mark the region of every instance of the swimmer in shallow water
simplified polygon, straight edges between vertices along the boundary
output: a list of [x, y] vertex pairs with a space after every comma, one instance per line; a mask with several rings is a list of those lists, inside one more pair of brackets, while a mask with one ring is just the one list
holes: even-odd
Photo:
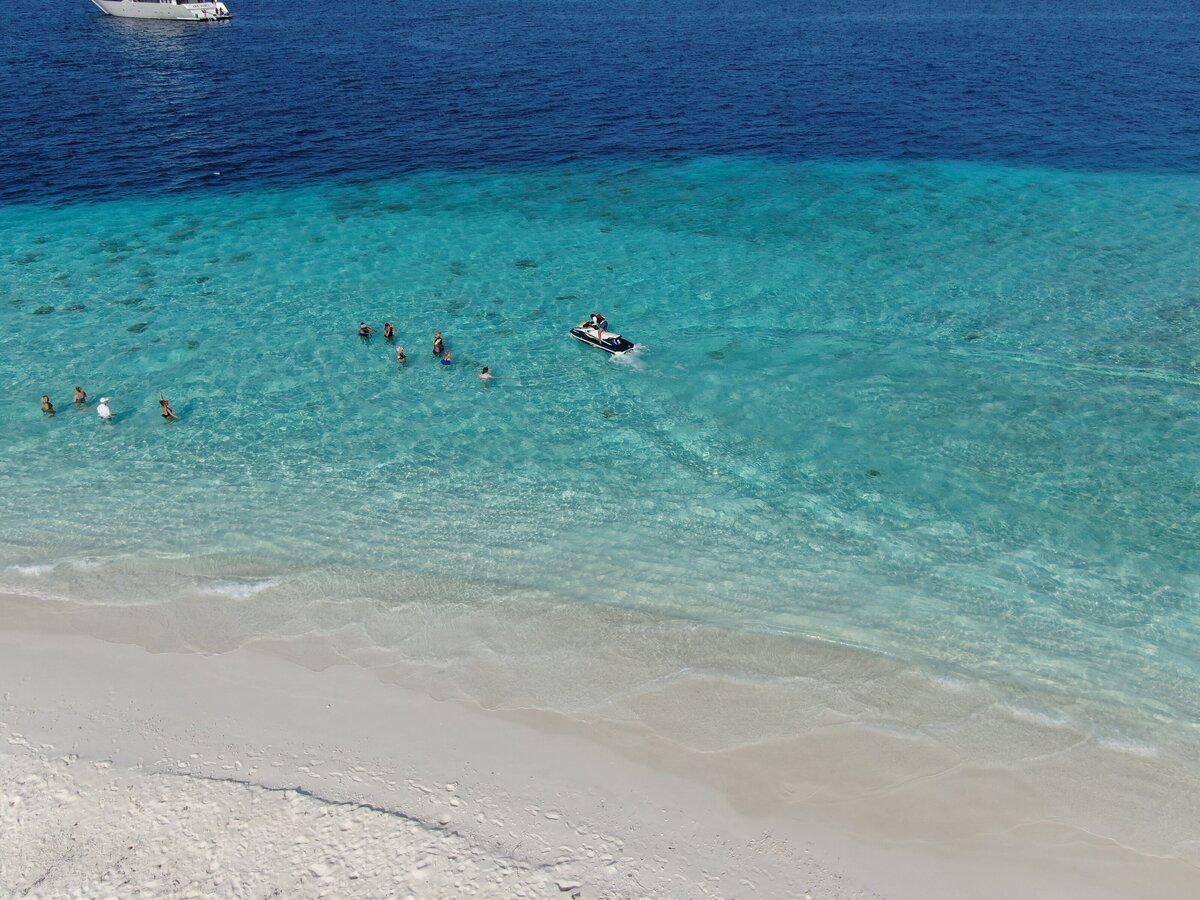
[[74, 391], [73, 402], [76, 404], [82, 405], [87, 403], [87, 396], [85, 391], [79, 386], [75, 386]]
[[407, 364], [407, 357], [404, 350], [403, 346], [397, 346], [396, 351], [396, 359], [399, 364]]
[[395, 328], [391, 323], [385, 322], [383, 328], [383, 337], [389, 342], [393, 342], [395, 337]]
[[371, 336], [374, 332], [374, 329], [370, 328], [365, 322], [360, 322], [358, 333], [359, 337], [364, 341], [368, 341]]
[[56, 412], [48, 395], [42, 395], [41, 400], [41, 407], [45, 413], [52, 416], [56, 414]]
[[454, 364], [451, 355], [449, 351], [445, 352], [440, 361], [442, 366], [450, 366]]
[[101, 397], [96, 409], [98, 415], [105, 424], [112, 424], [113, 415], [109, 406], [109, 397]]
[[484, 366], [480, 375], [480, 379], [486, 382], [491, 381], [493, 377], [490, 372], [490, 367]]
[[173, 412], [164, 394], [160, 390], [160, 405], [162, 418], [167, 421], [178, 420], [180, 417]]
[[445, 347], [441, 331], [435, 331], [433, 342], [433, 354], [436, 356], [442, 356], [445, 352]]

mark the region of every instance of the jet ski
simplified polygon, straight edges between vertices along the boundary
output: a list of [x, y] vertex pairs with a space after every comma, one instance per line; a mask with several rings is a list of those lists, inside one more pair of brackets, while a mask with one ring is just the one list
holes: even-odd
[[585, 321], [570, 330], [571, 336], [584, 343], [612, 354], [621, 354], [633, 349], [635, 345], [620, 335], [594, 325], [591, 321]]

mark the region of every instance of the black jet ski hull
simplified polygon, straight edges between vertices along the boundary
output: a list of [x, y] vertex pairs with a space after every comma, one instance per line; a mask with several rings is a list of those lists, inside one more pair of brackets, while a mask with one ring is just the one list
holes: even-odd
[[614, 355], [624, 353], [634, 348], [634, 344], [621, 336], [610, 333], [607, 338], [600, 340], [592, 330], [577, 327], [570, 330], [571, 336], [584, 343]]

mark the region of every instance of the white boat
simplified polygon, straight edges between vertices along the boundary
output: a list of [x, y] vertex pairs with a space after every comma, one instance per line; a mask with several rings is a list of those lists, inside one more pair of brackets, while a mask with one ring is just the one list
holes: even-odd
[[91, 0], [94, 4], [107, 14], [120, 17], [167, 20], [200, 21], [217, 21], [230, 19], [232, 16], [225, 4], [219, 0], [199, 0], [195, 3], [190, 0]]

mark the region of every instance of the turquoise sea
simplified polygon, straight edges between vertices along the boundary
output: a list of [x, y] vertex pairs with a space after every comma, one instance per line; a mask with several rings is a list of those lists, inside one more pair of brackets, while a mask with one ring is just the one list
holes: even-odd
[[[165, 555], [246, 561], [271, 581], [329, 566], [347, 574], [330, 591], [355, 596], [354, 573], [401, 573], [546, 592], [573, 602], [627, 606], [691, 621], [809, 635], [897, 655], [947, 671], [1114, 702], [1135, 715], [1194, 723], [1200, 716], [1197, 615], [1200, 445], [1199, 274], [1200, 178], [1180, 176], [1093, 175], [970, 164], [788, 164], [726, 158], [674, 164], [575, 167], [536, 173], [434, 174], [341, 186], [5, 210], [3, 406], [3, 538], [7, 565]], [[625, 361], [572, 342], [567, 329], [597, 308], [641, 347]], [[412, 361], [399, 368], [386, 341], [355, 336], [360, 320], [394, 323]], [[112, 401], [114, 426], [69, 402], [75, 384]], [[429, 350], [434, 329], [443, 330], [457, 365], [438, 366]], [[161, 389], [184, 419], [166, 427], [156, 412]], [[28, 589], [26, 569], [7, 569], [8, 587]], [[37, 406], [44, 391], [60, 410], [50, 419]]]
[[[1078, 3], [1060, 15], [943, 8], [803, 16], [722, 3], [709, 12], [735, 29], [712, 32], [707, 18], [654, 16], [632, 37], [629, 13], [555, 7], [536, 37], [518, 5], [450, 33], [452, 12], [377, 10], [407, 40], [401, 79], [382, 32], [353, 36], [339, 12], [319, 67], [279, 106], [279, 82], [310, 58], [271, 17], [249, 14], [208, 32], [139, 31], [85, 14], [60, 32], [65, 45], [95, 42], [142, 80], [131, 101], [76, 109], [71, 65], [17, 95], [0, 132], [10, 154], [0, 216], [0, 591], [38, 597], [64, 615], [103, 610], [114, 640], [134, 635], [153, 648], [218, 650], [254, 641], [303, 643], [310, 661], [372, 665], [493, 706], [535, 706], [641, 723], [700, 749], [738, 746], [835, 721], [906, 730], [972, 760], [1032, 767], [1077, 742], [1150, 765], [1161, 795], [1152, 846], [1182, 853], [1200, 718], [1200, 169], [1186, 115], [1188, 57], [1169, 9], [1132, 23], [1105, 4]], [[596, 310], [639, 347], [613, 359], [569, 339], [568, 328]], [[489, 55], [454, 58], [469, 76], [418, 65], [483, 34]], [[395, 324], [410, 361], [399, 367], [387, 341], [356, 337], [358, 321]], [[113, 425], [70, 403], [73, 385], [112, 400]], [[600, 70], [575, 65], [547, 35], [571, 32]], [[688, 720], [678, 688], [726, 700]], [[214, 105], [180, 103], [178, 89], [204, 76]], [[998, 714], [1039, 735], [993, 739]], [[429, 349], [440, 329], [457, 364], [438, 366]], [[162, 390], [183, 419], [166, 425], [157, 413]], [[729, 64], [709, 75], [690, 46]], [[736, 49], [750, 32], [758, 55]]]

